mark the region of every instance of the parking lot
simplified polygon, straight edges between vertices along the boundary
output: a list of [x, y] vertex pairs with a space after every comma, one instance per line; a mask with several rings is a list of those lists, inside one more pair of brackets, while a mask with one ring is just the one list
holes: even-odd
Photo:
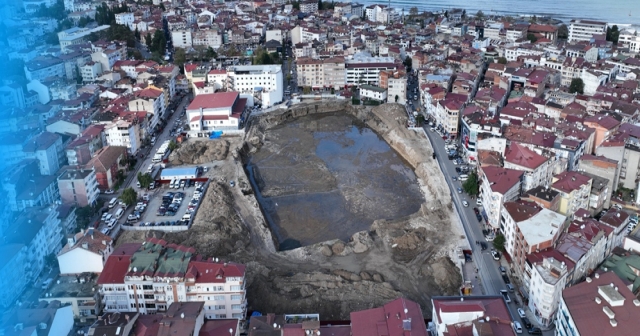
[[[140, 218], [134, 215], [130, 216], [128, 222], [125, 227], [149, 228], [162, 229], [162, 227], [188, 226], [193, 218], [202, 199], [207, 186], [206, 182], [197, 182], [193, 180], [191, 185], [177, 188], [170, 188], [168, 183], [163, 184], [159, 187], [146, 193], [143, 201], [146, 205], [142, 213], [139, 213]], [[184, 214], [190, 214], [190, 218], [186, 218]], [[135, 214], [135, 209], [130, 213]]]

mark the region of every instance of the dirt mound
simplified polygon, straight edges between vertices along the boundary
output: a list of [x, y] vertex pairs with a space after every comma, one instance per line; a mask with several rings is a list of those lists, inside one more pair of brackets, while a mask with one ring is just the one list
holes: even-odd
[[209, 140], [199, 140], [193, 139], [184, 143], [169, 156], [169, 161], [172, 165], [195, 164], [202, 164], [226, 159], [229, 149], [229, 142], [223, 139]]
[[118, 244], [134, 241], [141, 241], [146, 237], [160, 237], [171, 243], [194, 247], [198, 253], [208, 257], [223, 257], [245, 248], [249, 243], [249, 234], [233, 207], [234, 198], [230, 194], [225, 184], [217, 183], [212, 181], [207, 190], [195, 218], [193, 225], [188, 231], [172, 233], [167, 233], [156, 231], [147, 233], [143, 231], [125, 231], [118, 240]]

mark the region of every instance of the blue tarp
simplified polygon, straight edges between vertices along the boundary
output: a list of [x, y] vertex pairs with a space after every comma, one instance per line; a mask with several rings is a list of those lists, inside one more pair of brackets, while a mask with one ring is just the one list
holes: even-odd
[[211, 139], [216, 139], [221, 137], [223, 133], [222, 131], [215, 131], [211, 133], [209, 137]]
[[261, 316], [263, 315], [259, 312], [258, 311], [254, 311], [251, 315], [252, 316]]

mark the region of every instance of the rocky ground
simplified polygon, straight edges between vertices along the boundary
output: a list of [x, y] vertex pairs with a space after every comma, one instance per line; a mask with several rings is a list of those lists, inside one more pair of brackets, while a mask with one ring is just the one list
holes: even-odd
[[202, 164], [226, 159], [229, 148], [229, 142], [222, 139], [214, 140], [190, 139], [190, 140], [181, 144], [179, 148], [170, 154], [169, 161], [173, 165], [196, 164]]
[[[406, 115], [400, 105], [386, 104], [373, 109], [355, 108], [343, 103], [323, 103], [296, 105], [292, 109], [272, 113], [250, 120], [246, 141], [236, 138], [228, 138], [231, 155], [217, 156], [207, 161], [192, 155], [192, 162], [211, 163], [216, 167], [211, 174], [215, 177], [205, 196], [192, 228], [188, 232], [164, 234], [155, 232], [143, 233], [129, 231], [123, 233], [117, 242], [140, 241], [147, 235], [162, 236], [166, 241], [193, 246], [201, 254], [247, 264], [247, 276], [249, 309], [277, 313], [318, 313], [326, 320], [348, 318], [351, 311], [378, 306], [400, 296], [414, 300], [421, 305], [425, 316], [431, 316], [430, 300], [431, 296], [457, 294], [461, 283], [460, 270], [452, 260], [456, 247], [463, 244], [462, 230], [452, 210], [449, 192], [436, 162], [431, 159], [432, 149], [424, 135], [406, 128]], [[277, 253], [271, 234], [239, 164], [235, 159], [257, 149], [263, 142], [261, 135], [264, 130], [303, 115], [337, 111], [345, 111], [357, 117], [379, 134], [408, 162], [414, 167], [425, 199], [420, 211], [404, 218], [388, 221], [376, 220], [369, 230], [356, 233], [349, 241], [335, 240]], [[230, 188], [228, 180], [236, 180], [241, 187]]]

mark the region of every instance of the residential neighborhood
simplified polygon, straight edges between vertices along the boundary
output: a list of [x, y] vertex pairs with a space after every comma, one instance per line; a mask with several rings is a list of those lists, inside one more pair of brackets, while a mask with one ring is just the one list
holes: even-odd
[[[411, 4], [300, 0], [211, 1], [207, 0], [25, 0], [0, 4], [0, 59], [4, 67], [0, 81], [0, 186], [5, 198], [0, 213], [0, 334], [5, 335], [284, 335], [634, 335], [640, 327], [640, 42], [637, 26], [585, 18], [500, 15], [488, 8], [473, 13], [461, 7], [424, 12]], [[400, 179], [372, 170], [386, 165], [411, 180], [422, 197], [417, 212], [373, 220], [363, 232], [348, 231], [355, 220], [338, 214], [329, 218], [345, 232], [321, 223], [320, 215], [350, 211], [360, 220], [385, 205], [375, 204], [389, 194], [401, 204], [409, 202], [410, 192], [395, 193]], [[364, 147], [354, 138], [371, 131], [403, 164], [391, 164], [382, 146]], [[306, 235], [335, 234], [334, 240], [308, 243], [292, 236], [300, 227]], [[442, 228], [420, 226], [419, 220], [445, 222], [452, 244], [435, 237]], [[384, 184], [385, 195], [357, 183], [363, 174]], [[340, 142], [340, 117], [357, 130]], [[402, 278], [407, 269], [416, 270], [419, 278]], [[454, 216], [437, 218], [436, 211], [450, 211]], [[307, 151], [300, 148], [306, 140], [317, 148]], [[286, 166], [263, 166], [271, 158]], [[339, 148], [352, 150], [348, 155], [337, 155]]]

